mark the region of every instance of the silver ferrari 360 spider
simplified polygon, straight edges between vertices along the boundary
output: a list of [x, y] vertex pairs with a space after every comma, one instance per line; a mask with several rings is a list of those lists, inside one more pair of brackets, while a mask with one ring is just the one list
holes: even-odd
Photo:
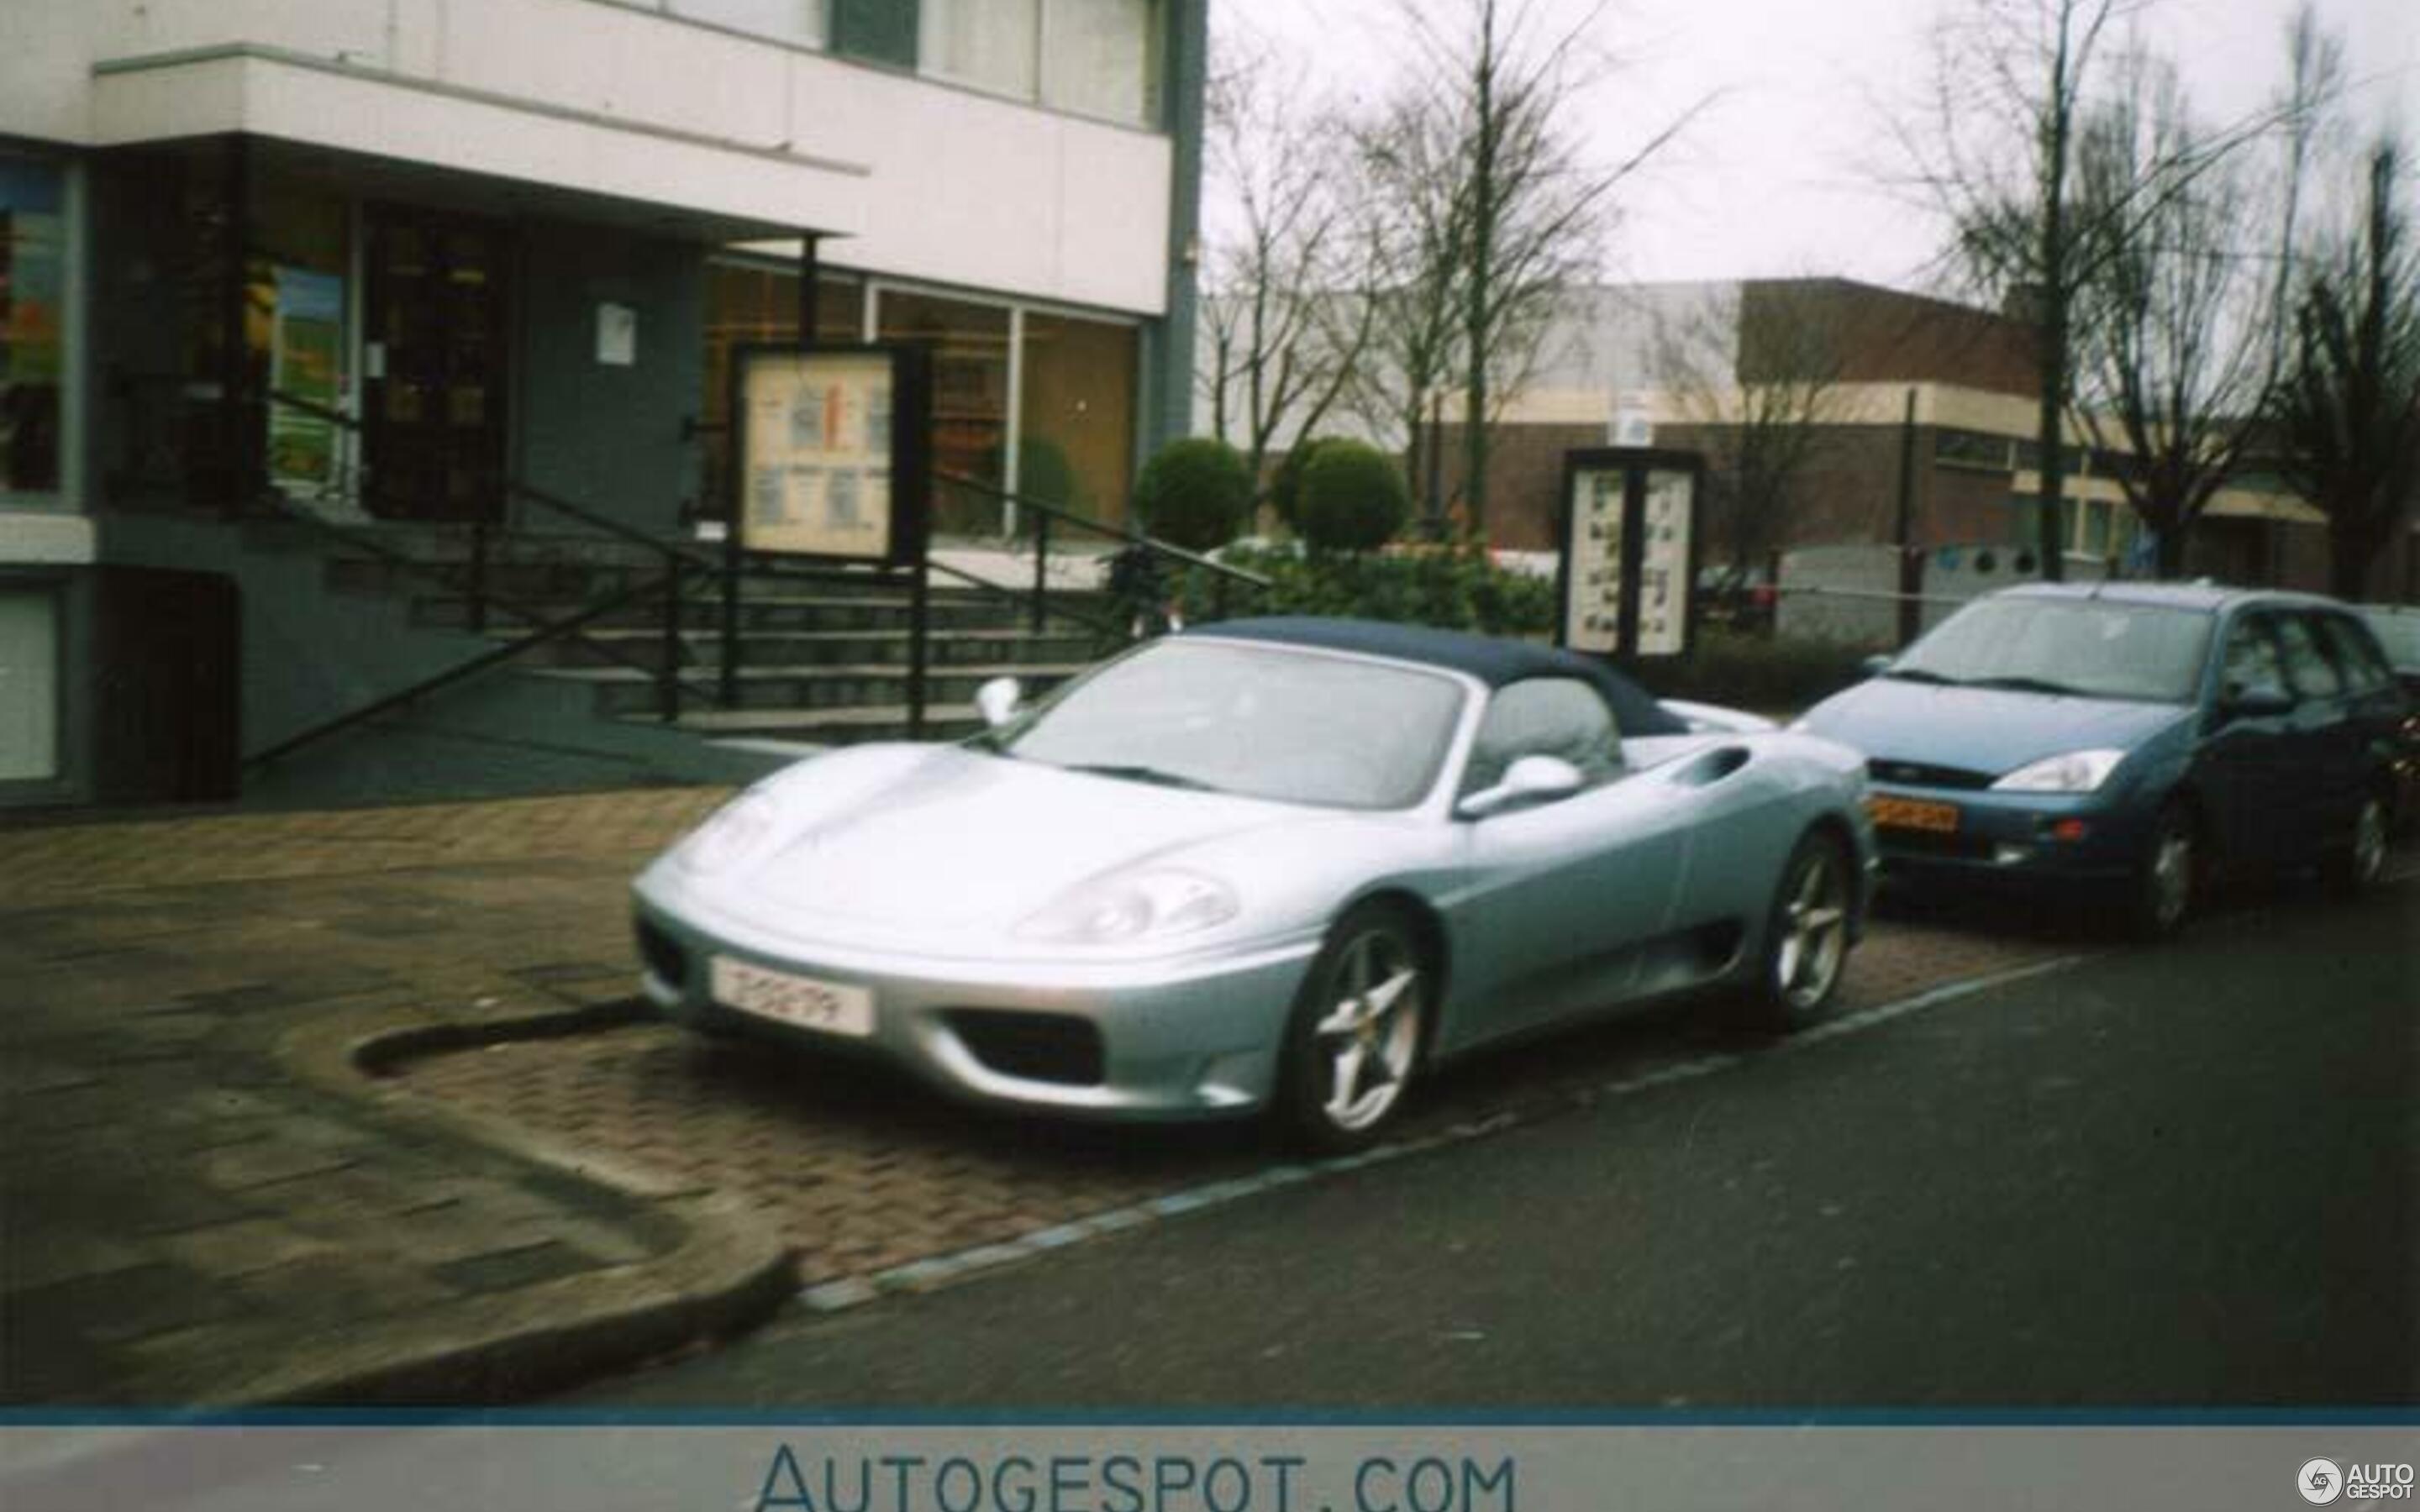
[[1723, 710], [1658, 702], [1597, 661], [1535, 645], [1349, 620], [1267, 619], [1216, 624], [1146, 643], [1024, 710], [1004, 680], [983, 690], [989, 731], [959, 745], [863, 745], [812, 757], [755, 784], [652, 864], [633, 888], [646, 993], [672, 1017], [709, 1034], [763, 1025], [794, 1039], [884, 1055], [962, 1097], [1075, 1114], [1166, 1119], [1273, 1110], [1315, 1149], [1368, 1143], [1395, 1115], [1415, 1074], [1446, 1057], [1583, 1016], [1698, 989], [1722, 988], [1784, 1030], [1825, 1008], [1860, 929], [1874, 853], [1860, 759], [1845, 748]]

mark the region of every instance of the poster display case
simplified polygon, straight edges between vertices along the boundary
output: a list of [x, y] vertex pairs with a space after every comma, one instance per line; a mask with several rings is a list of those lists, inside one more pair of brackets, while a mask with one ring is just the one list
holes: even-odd
[[1627, 660], [1684, 656], [1691, 648], [1691, 601], [1696, 580], [1701, 460], [1696, 454], [1644, 448], [1577, 449], [1566, 455], [1561, 514], [1561, 562], [1558, 596], [1557, 642], [1569, 648]]
[[920, 552], [928, 473], [929, 393], [927, 355], [921, 348], [898, 346], [795, 347], [744, 347], [734, 355], [732, 412], [737, 422], [733, 517], [742, 550], [859, 563], [903, 564]]

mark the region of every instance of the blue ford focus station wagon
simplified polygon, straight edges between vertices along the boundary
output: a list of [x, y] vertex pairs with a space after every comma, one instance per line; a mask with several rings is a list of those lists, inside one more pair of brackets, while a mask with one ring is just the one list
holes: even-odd
[[2197, 889], [2219, 866], [2320, 866], [2349, 888], [2371, 882], [2382, 867], [2397, 792], [2393, 773], [2405, 701], [2369, 628], [2345, 606], [2316, 596], [2181, 584], [2024, 585], [1969, 604], [1864, 683], [1811, 709], [1802, 725], [1868, 755], [1872, 813], [1888, 874], [2029, 880], [2065, 893], [2113, 892], [2139, 933], [2164, 935], [2188, 917]]

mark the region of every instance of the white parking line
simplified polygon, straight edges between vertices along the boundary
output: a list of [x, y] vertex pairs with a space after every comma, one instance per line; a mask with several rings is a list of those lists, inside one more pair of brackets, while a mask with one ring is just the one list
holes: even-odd
[[[804, 1288], [798, 1301], [816, 1313], [833, 1313], [862, 1305], [886, 1295], [931, 1289], [1057, 1249], [1176, 1216], [1203, 1211], [1313, 1179], [1342, 1173], [1498, 1134], [1537, 1119], [1506, 1110], [1345, 1157], [1273, 1165], [1251, 1175], [1187, 1188], [1001, 1242]], [[1871, 1028], [1952, 1001], [2080, 964], [2096, 955], [2085, 951], [1932, 988], [1908, 997], [1829, 1019], [1754, 1055], [1727, 1053], [1706, 1056], [1597, 1086], [1572, 1089], [1567, 1105], [1622, 1097], [1698, 1079]]]

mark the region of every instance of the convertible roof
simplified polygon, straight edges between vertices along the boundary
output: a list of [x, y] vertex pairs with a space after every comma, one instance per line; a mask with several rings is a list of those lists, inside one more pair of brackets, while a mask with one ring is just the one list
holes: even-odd
[[1607, 700], [1623, 735], [1685, 734], [1688, 726], [1639, 687], [1600, 660], [1546, 645], [1420, 626], [1357, 619], [1285, 616], [1214, 622], [1187, 629], [1185, 635], [1288, 643], [1428, 664], [1466, 673], [1494, 687], [1539, 676], [1575, 676], [1594, 685]]

